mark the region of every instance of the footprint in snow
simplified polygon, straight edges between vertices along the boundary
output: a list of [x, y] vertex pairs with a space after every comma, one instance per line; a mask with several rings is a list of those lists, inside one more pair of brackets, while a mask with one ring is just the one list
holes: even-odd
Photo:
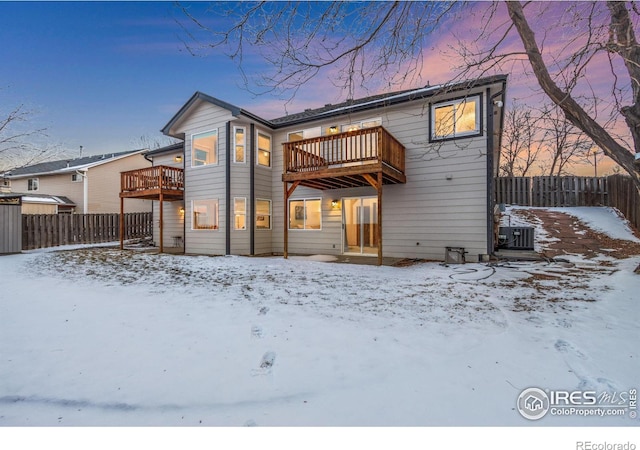
[[262, 375], [266, 375], [270, 373], [275, 361], [276, 356], [275, 352], [269, 351], [264, 354], [261, 360], [260, 365], [258, 369], [253, 369], [251, 373], [253, 376]]
[[269, 308], [265, 306], [262, 306], [259, 311], [259, 315], [266, 315], [269, 310]]
[[587, 356], [579, 350], [569, 342], [561, 339], [558, 339], [554, 345], [555, 348], [558, 352], [566, 354], [571, 356], [575, 356], [581, 359], [587, 359]]
[[260, 326], [254, 325], [251, 328], [251, 333], [252, 337], [257, 338], [262, 338], [263, 336], [263, 330]]

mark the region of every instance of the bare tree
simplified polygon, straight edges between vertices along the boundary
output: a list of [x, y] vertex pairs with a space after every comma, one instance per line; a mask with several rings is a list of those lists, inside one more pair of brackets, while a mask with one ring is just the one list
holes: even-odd
[[539, 160], [542, 152], [542, 145], [544, 141], [544, 130], [539, 125], [542, 119], [537, 115], [534, 110], [514, 101], [511, 108], [507, 110], [505, 114], [504, 129], [500, 161], [500, 174], [507, 177], [526, 176]]
[[[478, 19], [470, 36], [468, 27], [457, 45], [452, 45], [464, 61], [452, 80], [529, 68], [543, 93], [560, 108], [568, 121], [584, 133], [631, 176], [640, 191], [640, 173], [634, 166], [634, 151], [640, 154], [640, 48], [636, 39], [632, 14], [636, 19], [640, 14], [634, 5], [629, 7], [623, 2], [581, 2], [563, 3], [529, 2], [524, 5], [515, 1], [469, 4], [454, 2], [345, 2], [238, 2], [225, 9], [218, 3], [201, 17], [184, 7], [189, 21], [183, 26], [188, 34], [188, 49], [195, 54], [222, 49], [239, 64], [246, 88], [256, 86], [260, 92], [290, 92], [293, 97], [302, 85], [319, 76], [329, 74], [346, 98], [351, 98], [358, 89], [379, 89], [402, 85], [419, 85], [425, 70], [425, 57], [430, 51], [429, 37], [455, 30], [456, 20], [475, 14]], [[602, 66], [603, 62], [610, 68], [601, 81], [609, 82], [608, 94], [597, 93], [586, 73], [595, 66]], [[274, 68], [255, 81], [247, 74], [254, 51]], [[586, 91], [594, 99], [606, 94], [610, 111], [599, 111], [585, 103]], [[627, 130], [621, 135], [616, 135], [604, 122], [610, 123], [612, 118], [624, 120]], [[525, 7], [536, 14], [531, 23], [524, 11]], [[548, 52], [555, 40], [560, 44]], [[538, 28], [537, 38], [530, 23]], [[559, 18], [558, 7], [564, 10]], [[563, 33], [553, 35], [558, 28]]]
[[42, 162], [55, 156], [59, 156], [62, 152], [59, 146], [53, 146], [42, 143], [43, 138], [46, 138], [46, 128], [30, 128], [29, 123], [33, 117], [33, 113], [22, 104], [0, 115], [0, 172], [8, 172], [17, 168]]
[[131, 140], [131, 145], [135, 148], [153, 150], [180, 142], [179, 140], [166, 136], [155, 136], [143, 135], [138, 138]]
[[547, 112], [544, 116], [544, 150], [547, 157], [541, 160], [546, 162], [541, 169], [550, 176], [557, 176], [566, 175], [570, 172], [569, 168], [573, 165], [584, 160], [593, 147], [593, 142], [580, 130], [575, 127], [563, 114], [556, 105], [547, 108]]
[[[555, 80], [552, 76], [544, 60], [535, 35], [524, 13], [523, 5], [519, 2], [506, 2], [509, 16], [519, 35], [538, 83], [547, 96], [560, 107], [568, 120], [587, 135], [608, 156], [621, 166], [633, 179], [640, 192], [640, 172], [634, 166], [634, 157], [625, 143], [616, 138], [579, 104], [573, 92], [585, 75], [586, 68], [601, 52], [606, 52], [610, 62], [612, 86], [612, 95], [616, 105], [616, 112], [623, 116], [630, 132], [635, 152], [640, 154], [640, 52], [629, 10], [624, 2], [610, 2], [606, 4], [610, 14], [607, 21], [603, 20], [606, 16], [596, 3], [587, 6], [586, 15], [589, 25], [584, 31], [582, 44], [560, 68]], [[619, 80], [625, 74], [631, 86], [630, 105], [622, 106], [623, 101], [619, 93]], [[626, 74], [617, 71], [613, 61], [614, 57], [620, 57], [626, 70]], [[564, 86], [560, 87], [557, 81], [561, 81]], [[634, 7], [633, 12], [638, 15]]]

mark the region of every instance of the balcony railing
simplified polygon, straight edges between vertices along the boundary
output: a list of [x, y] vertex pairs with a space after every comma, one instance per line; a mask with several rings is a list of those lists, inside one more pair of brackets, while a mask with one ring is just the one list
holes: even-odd
[[284, 173], [297, 172], [313, 172], [318, 170], [345, 167], [358, 164], [376, 163], [384, 163], [404, 174], [405, 168], [405, 149], [403, 145], [381, 126], [362, 129], [297, 141], [283, 143], [284, 157]]
[[155, 166], [146, 168], [129, 171], [121, 173], [121, 196], [134, 197], [139, 196], [158, 195], [161, 193], [168, 193], [179, 196], [184, 189], [184, 171], [180, 168], [165, 166]]

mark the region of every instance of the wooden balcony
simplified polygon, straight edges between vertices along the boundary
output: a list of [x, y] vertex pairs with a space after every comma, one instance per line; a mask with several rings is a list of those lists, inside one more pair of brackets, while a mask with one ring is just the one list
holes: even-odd
[[406, 183], [405, 170], [405, 147], [381, 126], [291, 142], [283, 143], [284, 165], [283, 182], [320, 189], [332, 189], [367, 186], [381, 174], [383, 184], [391, 184]]
[[178, 200], [182, 200], [184, 196], [184, 171], [180, 168], [165, 166], [154, 166], [125, 172], [121, 172], [121, 187], [120, 198], [132, 198], [162, 200], [173, 201]]

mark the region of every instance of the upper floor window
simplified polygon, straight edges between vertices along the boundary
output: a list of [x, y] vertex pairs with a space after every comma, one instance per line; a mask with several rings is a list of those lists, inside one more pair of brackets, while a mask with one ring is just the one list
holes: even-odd
[[302, 129], [301, 131], [297, 131], [288, 133], [288, 142], [294, 142], [299, 141], [304, 139], [304, 132]]
[[436, 140], [468, 136], [473, 136], [481, 134], [480, 95], [434, 104], [431, 108], [431, 139]]
[[31, 178], [29, 179], [28, 180], [28, 191], [37, 191], [39, 188], [39, 179], [37, 178]]
[[258, 165], [267, 167], [271, 167], [271, 155], [272, 151], [271, 146], [271, 136], [261, 132], [258, 132], [257, 137], [258, 144], [257, 149], [258, 154], [257, 157], [257, 161]]
[[71, 181], [74, 182], [82, 182], [83, 180], [83, 179], [82, 175], [75, 173], [71, 175]]
[[193, 135], [192, 138], [192, 167], [214, 164], [218, 164], [217, 151], [217, 143], [218, 141], [217, 130], [207, 132]]
[[271, 136], [262, 132], [258, 131], [258, 165], [260, 166], [271, 167]]
[[360, 121], [354, 122], [349, 124], [345, 124], [341, 125], [341, 131], [343, 132], [354, 131], [367, 128], [377, 127], [382, 125], [382, 118], [371, 118]]
[[234, 163], [246, 163], [246, 158], [245, 156], [246, 152], [246, 127], [234, 127]]

